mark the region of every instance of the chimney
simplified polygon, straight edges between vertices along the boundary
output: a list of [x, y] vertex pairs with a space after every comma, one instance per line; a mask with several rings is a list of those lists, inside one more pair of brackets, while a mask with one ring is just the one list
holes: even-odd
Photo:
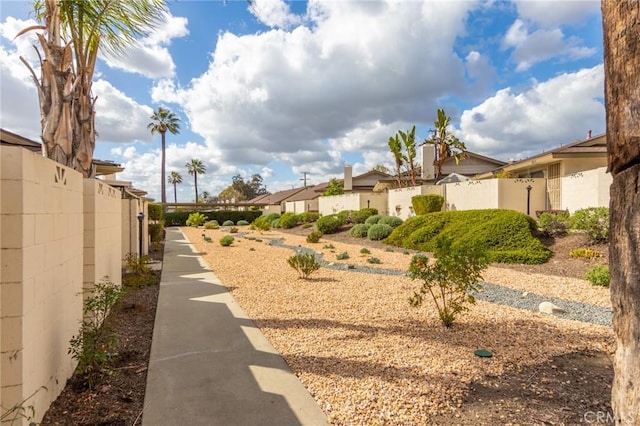
[[434, 164], [435, 156], [435, 146], [431, 144], [423, 144], [422, 147], [422, 174], [421, 176], [422, 180], [431, 180], [435, 179], [435, 171]]
[[587, 139], [591, 139], [592, 135], [592, 130], [588, 130], [587, 135]]
[[345, 164], [344, 171], [344, 179], [343, 188], [345, 192], [351, 192], [352, 190], [352, 166], [348, 164]]

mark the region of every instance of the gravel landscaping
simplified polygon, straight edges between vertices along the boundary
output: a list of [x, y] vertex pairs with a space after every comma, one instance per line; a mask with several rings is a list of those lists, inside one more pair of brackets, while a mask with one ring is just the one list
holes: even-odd
[[[238, 302], [284, 358], [334, 424], [490, 424], [495, 421], [521, 423], [535, 414], [546, 421], [578, 424], [587, 411], [610, 410], [606, 396], [610, 388], [610, 366], [603, 362], [589, 375], [574, 366], [586, 365], [584, 355], [601, 361], [613, 352], [613, 335], [610, 325], [609, 289], [594, 287], [584, 280], [529, 273], [492, 266], [482, 275], [489, 284], [478, 296], [479, 301], [448, 330], [441, 326], [434, 308], [429, 303], [418, 309], [409, 306], [408, 298], [419, 285], [405, 275], [412, 254], [401, 249], [369, 246], [366, 241], [336, 242], [323, 239], [317, 244], [306, 243], [304, 236], [274, 231], [260, 233], [241, 226], [241, 233], [230, 247], [223, 247], [217, 242], [228, 230], [181, 229]], [[295, 250], [311, 250], [321, 256], [325, 266], [303, 281], [286, 262]], [[479, 388], [490, 386], [505, 388], [505, 382], [521, 384], [520, 395], [495, 397], [491, 403], [478, 403]], [[568, 386], [581, 380], [578, 392], [588, 392], [582, 396], [560, 401], [557, 393], [544, 390], [544, 386]], [[543, 300], [552, 301], [569, 312], [561, 317], [538, 313], [535, 308]], [[479, 358], [473, 354], [477, 348], [493, 352], [493, 358]], [[541, 412], [536, 403], [547, 397], [545, 412]], [[570, 358], [579, 362], [567, 362], [567, 370], [557, 360]], [[377, 257], [381, 264], [372, 265], [366, 260]], [[349, 259], [337, 260], [336, 255], [349, 253]], [[530, 393], [529, 402], [514, 402]], [[367, 246], [372, 254], [362, 255], [360, 249]], [[203, 231], [213, 242], [206, 242], [202, 237]], [[531, 379], [517, 380], [524, 373]]]

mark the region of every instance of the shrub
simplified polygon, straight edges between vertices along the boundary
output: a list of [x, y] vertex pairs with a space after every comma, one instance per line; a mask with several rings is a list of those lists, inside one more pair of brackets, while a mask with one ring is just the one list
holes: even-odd
[[245, 220], [239, 220], [236, 224], [236, 225], [241, 226], [245, 226], [249, 225], [249, 222]]
[[233, 226], [234, 224], [234, 222], [230, 220], [227, 220], [223, 222], [222, 226]]
[[380, 219], [381, 219], [383, 215], [379, 214], [375, 214], [367, 218], [364, 223], [368, 225], [372, 225], [377, 224]]
[[537, 264], [546, 262], [551, 255], [551, 251], [538, 239], [533, 236], [538, 224], [529, 216], [515, 211], [499, 209], [485, 209], [481, 210], [451, 211], [433, 213], [408, 219], [391, 233], [384, 241], [385, 243], [409, 249], [429, 252], [434, 250], [436, 240], [440, 237], [451, 238], [454, 248], [464, 246], [478, 246], [485, 250], [489, 261], [495, 262]]
[[230, 235], [226, 235], [219, 239], [219, 241], [220, 245], [224, 247], [229, 246], [234, 242], [234, 237]]
[[592, 259], [604, 256], [599, 251], [587, 248], [580, 248], [576, 249], [573, 249], [569, 251], [569, 256], [572, 258], [579, 258]]
[[218, 229], [220, 228], [219, 224], [216, 220], [212, 220], [205, 223], [204, 226], [205, 229]]
[[475, 246], [465, 246], [453, 247], [452, 240], [445, 238], [439, 238], [436, 243], [434, 254], [437, 259], [432, 265], [426, 256], [420, 254], [413, 256], [409, 269], [409, 275], [412, 280], [421, 280], [421, 286], [409, 300], [410, 306], [419, 307], [423, 302], [424, 298], [429, 297], [434, 301], [441, 321], [445, 327], [450, 327], [459, 313], [468, 310], [467, 304], [475, 304], [475, 299], [471, 293], [476, 292], [481, 288], [481, 273], [487, 266], [487, 259], [484, 255], [482, 248]]
[[156, 221], [161, 221], [163, 217], [162, 206], [161, 204], [157, 203], [150, 203], [148, 206], [148, 214], [149, 220]]
[[381, 262], [379, 258], [375, 257], [371, 257], [367, 259], [367, 262], [371, 264], [380, 264]]
[[251, 229], [257, 229], [263, 231], [269, 231], [271, 227], [271, 221], [266, 217], [268, 216], [262, 216], [258, 218], [251, 224]]
[[401, 218], [394, 216], [390, 216], [386, 215], [382, 217], [381, 217], [377, 223], [378, 224], [386, 224], [392, 227], [392, 228], [396, 228], [404, 222]]
[[352, 215], [353, 222], [357, 224], [361, 224], [365, 223], [366, 219], [367, 219], [372, 216], [378, 214], [378, 210], [374, 208], [364, 208], [357, 211], [354, 211]]
[[229, 231], [231, 233], [238, 233], [238, 228], [234, 226], [230, 228]]
[[605, 207], [596, 207], [577, 210], [570, 218], [572, 228], [586, 231], [592, 243], [600, 243], [608, 241], [609, 223], [609, 209]]
[[280, 223], [280, 219], [278, 218], [279, 219], [274, 219], [271, 223], [271, 228], [272, 228], [276, 229], [281, 228]]
[[311, 223], [303, 223], [302, 226], [303, 229], [307, 229], [312, 227], [314, 225]]
[[298, 225], [299, 224], [299, 220], [298, 216], [294, 213], [290, 212], [286, 212], [281, 216], [279, 221], [280, 225], [283, 229], [289, 229], [294, 227]]
[[323, 245], [323, 249], [327, 249], [331, 250], [335, 249], [335, 245], [334, 247], [333, 244], [328, 244], [324, 246]]
[[148, 230], [150, 238], [151, 238], [151, 242], [160, 242], [164, 240], [164, 224], [162, 223], [150, 223], [148, 226]]
[[567, 234], [567, 231], [570, 225], [569, 216], [568, 212], [553, 213], [549, 212], [545, 212], [540, 215], [538, 222], [538, 226], [543, 234], [554, 237], [555, 236], [562, 236]]
[[116, 355], [116, 337], [111, 328], [104, 321], [113, 307], [124, 296], [124, 290], [113, 283], [105, 276], [100, 282], [95, 284], [92, 292], [85, 298], [83, 306], [84, 316], [78, 335], [73, 336], [70, 342], [69, 353], [78, 363], [76, 371], [86, 380], [91, 390], [98, 380], [111, 372], [110, 362]]
[[337, 233], [341, 229], [345, 222], [339, 215], [328, 215], [320, 217], [317, 221], [316, 224], [317, 229], [324, 234], [328, 234]]
[[365, 248], [362, 248], [360, 251], [361, 254], [369, 254], [371, 253], [369, 249]]
[[413, 196], [411, 200], [414, 211], [416, 215], [422, 215], [441, 211], [444, 204], [444, 197], [438, 195], [430, 194], [428, 195], [419, 195]]
[[265, 216], [266, 218], [270, 223], [277, 219], [279, 219], [281, 215], [278, 213], [270, 213]]
[[385, 224], [378, 223], [371, 226], [367, 232], [367, 238], [370, 240], [381, 240], [389, 236], [393, 230], [392, 226]]
[[303, 223], [312, 223], [317, 221], [320, 216], [318, 212], [304, 212], [298, 215], [298, 217], [300, 222]]
[[306, 253], [308, 254], [297, 254], [289, 258], [288, 259], [288, 264], [298, 272], [300, 278], [306, 279], [312, 273], [320, 268], [320, 266], [315, 256], [312, 254]]
[[341, 221], [342, 219], [343, 224], [351, 223], [353, 222], [353, 218], [352, 216], [354, 212], [353, 210], [344, 210], [337, 213], [338, 218], [339, 217]]
[[197, 213], [191, 213], [188, 218], [186, 222], [187, 227], [188, 226], [197, 227], [202, 225], [207, 221], [207, 217], [201, 213], [199, 212], [195, 212]]
[[345, 260], [350, 258], [348, 252], [342, 252], [344, 253], [337, 254], [336, 257], [337, 260]]
[[588, 270], [585, 275], [585, 279], [593, 284], [598, 286], [609, 287], [610, 283], [610, 274], [608, 266], [602, 265], [597, 265]]
[[358, 223], [351, 228], [349, 232], [350, 236], [358, 238], [363, 238], [367, 237], [367, 233], [370, 227], [371, 226], [364, 223]]
[[[237, 211], [208, 211], [202, 212], [207, 218], [207, 220], [217, 220], [219, 224], [227, 220], [231, 220], [235, 222], [239, 220], [245, 220], [250, 223], [261, 216], [261, 212], [248, 210], [242, 211]], [[163, 214], [166, 227], [167, 226], [185, 226], [190, 212], [179, 211], [177, 212], [168, 212]]]
[[321, 238], [323, 234], [321, 232], [317, 231], [314, 231], [307, 235], [306, 240], [309, 243], [318, 243]]

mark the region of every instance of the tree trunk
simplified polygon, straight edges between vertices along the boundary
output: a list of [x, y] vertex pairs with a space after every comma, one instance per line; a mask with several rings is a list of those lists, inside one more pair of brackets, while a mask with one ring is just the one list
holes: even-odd
[[194, 170], [194, 175], [195, 193], [195, 203], [198, 203], [198, 196], [197, 179], [197, 174], [199, 174], [195, 171]]
[[[165, 184], [166, 178], [165, 174], [166, 172], [165, 168], [166, 158], [166, 145], [165, 140], [166, 130], [161, 133], [161, 145], [162, 143], [161, 150], [161, 200], [163, 213], [166, 208], [165, 206], [166, 202], [166, 189]], [[175, 190], [175, 183], [174, 185], [174, 192]]]
[[610, 194], [610, 231], [609, 242], [611, 285], [611, 296], [614, 313], [613, 324], [617, 345], [614, 360], [614, 380], [612, 388], [612, 406], [616, 424], [640, 424], [640, 112], [640, 3], [635, 1], [602, 0], [604, 39], [605, 91], [607, 122], [608, 163], [613, 179]]
[[175, 181], [173, 185], [174, 187], [174, 203], [177, 204], [177, 191], [176, 184]]

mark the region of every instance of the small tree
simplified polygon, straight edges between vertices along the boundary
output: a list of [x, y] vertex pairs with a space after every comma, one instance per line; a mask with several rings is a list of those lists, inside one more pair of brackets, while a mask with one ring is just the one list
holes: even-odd
[[467, 150], [465, 144], [447, 130], [451, 119], [445, 113], [444, 109], [437, 109], [437, 119], [434, 123], [435, 127], [430, 138], [424, 141], [423, 144], [433, 144], [436, 148], [436, 157], [434, 161], [436, 180], [440, 179], [442, 175], [442, 166], [446, 160], [453, 157], [457, 165], [465, 157]]
[[410, 181], [412, 186], [416, 186], [417, 169], [415, 163], [416, 155], [416, 149], [415, 134], [416, 128], [414, 125], [412, 129], [406, 132], [402, 131], [398, 132], [402, 140], [406, 153], [405, 159]]
[[344, 194], [344, 192], [343, 183], [335, 178], [332, 178], [329, 182], [329, 183], [326, 190], [322, 193], [323, 196], [340, 195]]
[[168, 182], [173, 185], [174, 193], [174, 203], [177, 203], [177, 184], [181, 184], [182, 182], [182, 177], [179, 172], [175, 171], [172, 171], [169, 176], [168, 178]]
[[402, 175], [402, 167], [404, 163], [405, 157], [402, 152], [402, 144], [399, 137], [397, 133], [395, 135], [389, 138], [388, 143], [390, 150], [394, 157], [395, 162], [395, 166], [396, 178], [398, 184], [398, 188], [402, 186], [401, 173]]
[[480, 290], [481, 273], [487, 266], [487, 259], [480, 249], [472, 246], [452, 247], [452, 240], [445, 238], [440, 238], [436, 243], [434, 254], [437, 259], [432, 265], [425, 255], [416, 255], [412, 258], [409, 269], [410, 279], [415, 280], [421, 280], [422, 284], [419, 290], [408, 300], [413, 307], [419, 307], [427, 295], [432, 298], [438, 311], [439, 318], [445, 327], [450, 327], [459, 313], [468, 310], [467, 304], [475, 304], [475, 298], [470, 293]]

